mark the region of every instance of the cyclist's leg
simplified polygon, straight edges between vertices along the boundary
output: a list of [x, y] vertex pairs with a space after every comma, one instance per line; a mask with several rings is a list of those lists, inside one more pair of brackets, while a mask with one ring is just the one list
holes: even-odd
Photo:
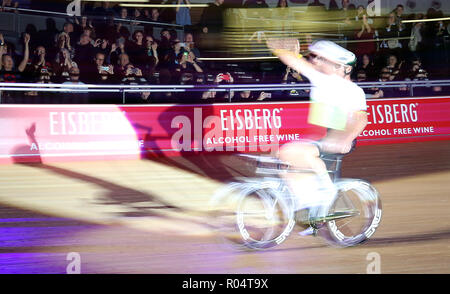
[[305, 208], [316, 208], [315, 214], [319, 214], [321, 216], [325, 216], [327, 212], [326, 207], [332, 200], [335, 194], [335, 187], [330, 178], [325, 164], [320, 157], [319, 143], [315, 142], [296, 142], [284, 145], [280, 150], [279, 156], [281, 160], [289, 163], [293, 169], [306, 170], [311, 172], [304, 172], [300, 173], [296, 172], [288, 173], [284, 173], [283, 176], [291, 190], [297, 197], [298, 203], [294, 210], [299, 210]]

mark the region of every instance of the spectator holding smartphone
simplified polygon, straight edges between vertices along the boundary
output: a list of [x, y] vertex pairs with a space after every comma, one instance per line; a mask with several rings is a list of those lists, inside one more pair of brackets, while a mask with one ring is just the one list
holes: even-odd
[[200, 52], [198, 48], [196, 47], [193, 34], [189, 32], [186, 32], [184, 38], [184, 49], [188, 51], [188, 52], [192, 52], [194, 55], [194, 59], [196, 59], [200, 58]]
[[114, 70], [118, 79], [120, 80], [122, 84], [136, 84], [144, 81], [142, 70], [137, 67], [136, 67], [132, 64], [130, 62], [128, 54], [121, 54], [119, 57], [118, 64]]
[[[211, 90], [213, 91], [208, 91], [203, 93], [202, 97], [202, 101], [207, 103], [216, 102], [220, 103], [227, 102], [234, 97], [234, 91], [219, 92], [215, 91]], [[234, 79], [228, 71], [226, 74], [222, 73], [217, 74], [214, 81], [214, 84], [218, 85], [223, 84], [230, 84], [234, 83]]]
[[89, 82], [95, 84], [113, 84], [116, 82], [114, 78], [114, 68], [112, 65], [108, 65], [106, 61], [106, 56], [104, 53], [98, 52], [95, 56], [93, 64], [93, 67], [90, 73], [93, 72], [90, 76]]
[[194, 75], [197, 73], [203, 73], [202, 68], [197, 64], [193, 58], [193, 54], [183, 50], [178, 54], [176, 61], [175, 70], [173, 79], [176, 84], [182, 83], [186, 83], [186, 77], [191, 77], [187, 80], [194, 80]]
[[[179, 53], [177, 58], [178, 62], [178, 66], [176, 70], [178, 71], [187, 72], [185, 71], [201, 73], [203, 72], [202, 68], [198, 65], [194, 59], [194, 53], [190, 52], [183, 50], [183, 51]], [[226, 74], [224, 80], [227, 79]]]
[[[107, 63], [106, 57], [105, 53], [97, 52], [92, 63], [92, 66], [89, 72], [89, 78], [86, 82], [93, 84], [102, 84], [106, 85], [117, 84], [118, 82], [115, 74], [113, 65]], [[91, 103], [120, 103], [122, 100], [121, 94], [115, 93], [100, 92], [98, 93], [90, 93], [89, 97]]]

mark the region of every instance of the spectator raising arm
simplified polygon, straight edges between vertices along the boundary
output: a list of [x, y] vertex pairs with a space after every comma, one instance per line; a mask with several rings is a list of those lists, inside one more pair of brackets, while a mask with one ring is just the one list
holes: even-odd
[[367, 33], [371, 33], [372, 31], [372, 29], [368, 22], [367, 17], [366, 15], [363, 15], [363, 21], [361, 31], [358, 32], [357, 35], [358, 38], [361, 38], [362, 34], [363, 36], [364, 31], [367, 31]]
[[29, 34], [25, 34], [24, 39], [24, 44], [25, 46], [23, 59], [19, 65], [18, 68], [19, 72], [23, 72], [25, 70], [27, 63], [29, 59], [29, 45], [30, 39], [31, 39]]

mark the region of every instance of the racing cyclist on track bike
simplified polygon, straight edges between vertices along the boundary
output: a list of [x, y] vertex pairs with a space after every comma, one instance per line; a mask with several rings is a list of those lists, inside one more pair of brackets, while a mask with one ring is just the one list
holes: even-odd
[[321, 156], [332, 155], [342, 155], [350, 153], [354, 148], [358, 135], [363, 131], [367, 124], [365, 92], [349, 78], [356, 60], [353, 53], [330, 41], [320, 40], [309, 46], [309, 52], [308, 60], [300, 55], [300, 45], [297, 39], [269, 39], [266, 44], [278, 58], [285, 64], [308, 78], [313, 86], [310, 95], [311, 102], [308, 119], [309, 123], [327, 128], [327, 135], [318, 141], [300, 141], [288, 143], [282, 146], [279, 151], [279, 159], [290, 164], [291, 168], [302, 170], [311, 170], [311, 173], [284, 173], [283, 177], [298, 201], [295, 208], [297, 224], [306, 228], [333, 216], [328, 215], [328, 210], [337, 192], [328, 172], [327, 167]]

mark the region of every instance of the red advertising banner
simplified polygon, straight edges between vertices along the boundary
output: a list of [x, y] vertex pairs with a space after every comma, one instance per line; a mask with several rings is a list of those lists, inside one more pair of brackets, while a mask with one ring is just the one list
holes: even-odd
[[384, 144], [395, 143], [420, 141], [441, 140], [446, 140], [450, 139], [450, 98], [447, 97], [443, 98], [412, 98], [406, 99], [402, 98], [396, 99], [388, 99], [372, 100], [368, 101], [368, 124], [366, 128], [359, 137], [358, 141], [360, 145]]
[[[307, 123], [309, 102], [292, 103], [232, 104], [198, 105], [134, 105], [126, 106], [104, 105], [0, 105], [0, 162], [66, 161], [87, 159], [100, 160], [106, 158], [139, 158], [143, 156], [193, 154], [200, 152], [270, 152], [287, 142], [304, 139], [318, 140], [326, 133], [325, 129]], [[450, 139], [450, 98], [436, 98], [386, 99], [368, 101], [369, 124], [358, 140], [360, 145]]]

